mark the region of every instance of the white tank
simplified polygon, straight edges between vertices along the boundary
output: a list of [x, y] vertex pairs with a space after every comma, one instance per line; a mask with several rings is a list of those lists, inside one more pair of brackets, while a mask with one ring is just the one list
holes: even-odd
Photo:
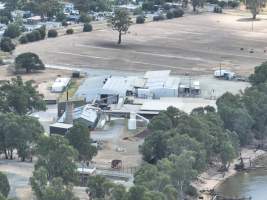
[[130, 112], [130, 119], [128, 121], [128, 130], [136, 130], [137, 126], [136, 128], [137, 124], [136, 126], [136, 113], [132, 112], [131, 114]]

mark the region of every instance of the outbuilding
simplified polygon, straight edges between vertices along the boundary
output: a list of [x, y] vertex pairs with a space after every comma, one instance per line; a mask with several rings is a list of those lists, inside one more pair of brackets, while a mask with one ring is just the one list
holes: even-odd
[[59, 93], [64, 91], [70, 83], [71, 79], [72, 78], [62, 78], [60, 77], [56, 79], [52, 86], [51, 91], [52, 92]]

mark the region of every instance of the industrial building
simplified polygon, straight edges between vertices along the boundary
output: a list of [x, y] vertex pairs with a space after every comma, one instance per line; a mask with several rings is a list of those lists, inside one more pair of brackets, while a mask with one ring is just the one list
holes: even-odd
[[199, 81], [195, 81], [190, 77], [185, 77], [181, 80], [180, 78], [170, 76], [170, 70], [162, 70], [160, 71], [150, 71], [146, 72], [143, 76], [137, 77], [139, 76], [106, 76], [90, 77], [86, 79], [76, 93], [76, 97], [85, 98], [87, 102], [100, 101], [107, 104], [117, 104], [120, 98], [124, 98], [128, 96], [133, 96], [134, 98], [151, 99], [159, 99], [163, 97], [176, 97], [184, 95], [191, 96], [200, 94], [200, 85]]

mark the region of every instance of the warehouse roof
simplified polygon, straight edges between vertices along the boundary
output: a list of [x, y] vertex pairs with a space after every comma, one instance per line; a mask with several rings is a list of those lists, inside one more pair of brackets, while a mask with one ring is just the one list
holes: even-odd
[[[140, 110], [147, 111], [158, 111], [167, 110], [168, 107], [172, 106], [177, 108], [187, 113], [189, 113], [194, 109], [199, 107], [212, 106], [215, 108], [216, 108], [216, 101], [214, 100], [210, 100], [199, 98], [177, 98], [165, 97], [158, 100], [143, 100], [143, 104], [140, 109]], [[141, 100], [139, 100], [139, 103], [141, 103]]]

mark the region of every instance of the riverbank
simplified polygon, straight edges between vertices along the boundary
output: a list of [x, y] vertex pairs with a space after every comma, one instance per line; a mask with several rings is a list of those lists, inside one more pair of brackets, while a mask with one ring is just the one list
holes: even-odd
[[[203, 172], [193, 184], [198, 190], [199, 191], [208, 191], [213, 190], [215, 189], [227, 179], [232, 176], [233, 176], [238, 173], [237, 172], [234, 168], [236, 164], [240, 163], [239, 157], [238, 156], [231, 164], [228, 171], [224, 173], [218, 172], [218, 168], [216, 167], [212, 167], [207, 170], [207, 171]], [[251, 158], [249, 159], [244, 159], [244, 162], [245, 166], [249, 166], [251, 161], [252, 162], [253, 162], [263, 155], [267, 155], [267, 151], [259, 150], [255, 151], [254, 149], [247, 149], [245, 148], [241, 150], [241, 154], [243, 158]], [[202, 193], [201, 195], [203, 198], [203, 200], [211, 200], [211, 197], [209, 193]]]

